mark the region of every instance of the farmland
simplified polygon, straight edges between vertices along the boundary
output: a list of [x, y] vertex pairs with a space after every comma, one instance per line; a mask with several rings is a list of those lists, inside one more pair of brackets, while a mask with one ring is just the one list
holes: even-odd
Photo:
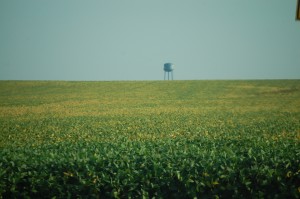
[[44, 81], [0, 81], [0, 198], [159, 198], [300, 198], [300, 80], [211, 81], [136, 81], [92, 82]]

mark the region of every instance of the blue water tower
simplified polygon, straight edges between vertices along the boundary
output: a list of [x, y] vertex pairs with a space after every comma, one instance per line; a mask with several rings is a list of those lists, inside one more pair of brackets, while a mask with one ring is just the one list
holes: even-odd
[[174, 64], [170, 63], [165, 63], [164, 66], [164, 80], [166, 80], [166, 73], [168, 73], [168, 81], [170, 78], [169, 73], [171, 73], [171, 78], [173, 81], [173, 76]]

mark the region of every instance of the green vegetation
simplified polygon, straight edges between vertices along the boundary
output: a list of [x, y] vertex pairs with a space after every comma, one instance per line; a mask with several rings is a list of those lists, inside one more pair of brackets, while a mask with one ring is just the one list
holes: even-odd
[[0, 198], [159, 198], [300, 198], [300, 80], [269, 80], [267, 81], [149, 81], [127, 82], [70, 82], [48, 81], [0, 81]]

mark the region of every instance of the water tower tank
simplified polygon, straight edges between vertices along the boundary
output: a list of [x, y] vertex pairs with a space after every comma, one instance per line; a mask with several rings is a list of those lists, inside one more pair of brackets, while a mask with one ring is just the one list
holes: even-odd
[[173, 71], [174, 69], [174, 64], [170, 63], [165, 63], [164, 66], [164, 71], [169, 72]]

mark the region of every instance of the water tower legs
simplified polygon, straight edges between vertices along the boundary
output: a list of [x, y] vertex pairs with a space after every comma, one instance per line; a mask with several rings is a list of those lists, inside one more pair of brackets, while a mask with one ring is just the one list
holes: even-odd
[[170, 80], [170, 72], [171, 74], [171, 80], [173, 80], [173, 71], [165, 71], [164, 74], [164, 80], [166, 80], [166, 72], [167, 74], [167, 80]]

